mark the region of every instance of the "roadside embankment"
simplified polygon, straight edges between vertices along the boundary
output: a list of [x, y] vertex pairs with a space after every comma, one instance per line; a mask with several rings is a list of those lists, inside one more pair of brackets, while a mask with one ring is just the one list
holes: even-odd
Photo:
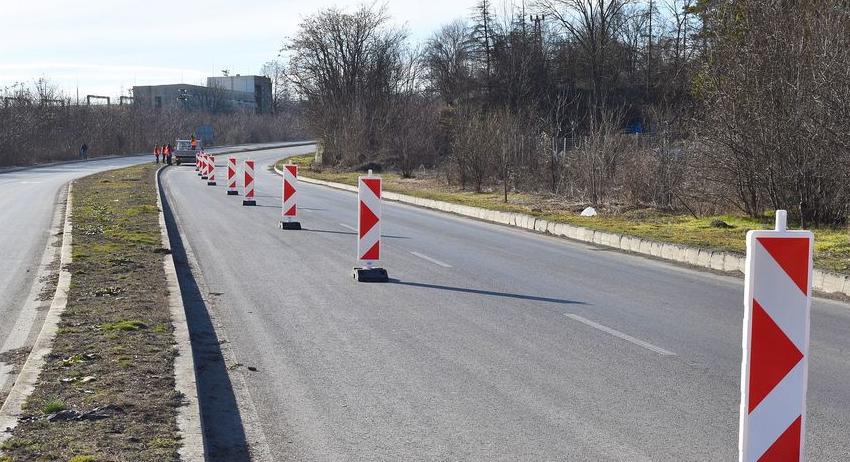
[[[423, 207], [604, 246], [675, 262], [725, 272], [743, 273], [746, 232], [752, 229], [772, 229], [769, 219], [763, 221], [737, 216], [712, 216], [698, 218], [647, 211], [639, 214], [625, 214], [582, 217], [574, 210], [564, 209], [562, 205], [527, 194], [509, 194], [507, 204], [499, 192], [477, 193], [449, 188], [432, 178], [407, 179], [393, 173], [383, 174], [384, 198]], [[850, 241], [847, 230], [842, 228], [817, 228], [812, 230], [815, 234], [815, 270], [812, 278], [815, 290], [830, 294], [850, 296]], [[313, 169], [313, 154], [282, 159], [275, 166], [279, 170], [284, 163], [292, 161], [301, 167], [299, 174], [302, 181], [354, 191], [359, 173]], [[722, 221], [726, 226], [711, 226], [714, 220]]]
[[157, 166], [147, 164], [93, 175], [75, 182], [72, 199], [72, 259], [66, 269], [71, 273], [65, 308], [58, 323], [50, 354], [44, 356], [44, 364], [33, 390], [25, 402], [17, 425], [0, 447], [0, 461], [62, 460], [105, 460], [162, 461], [177, 460], [181, 444], [177, 423], [178, 407], [183, 406], [183, 396], [174, 389], [175, 339], [163, 256], [169, 251], [163, 248], [155, 178]]

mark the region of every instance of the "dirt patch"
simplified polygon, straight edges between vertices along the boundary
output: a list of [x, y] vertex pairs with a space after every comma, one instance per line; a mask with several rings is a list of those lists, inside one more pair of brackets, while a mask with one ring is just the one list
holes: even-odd
[[28, 347], [23, 347], [16, 349], [7, 351], [0, 354], [0, 362], [4, 363], [11, 366], [15, 367], [16, 370], [25, 363], [28, 355], [31, 349]]
[[[10, 374], [13, 376], [20, 372], [21, 367], [26, 361], [31, 349], [30, 347], [22, 347], [17, 349], [6, 351], [0, 354], [0, 362], [11, 367]], [[3, 404], [8, 395], [8, 392], [0, 392], [0, 404]], [[0, 462], [5, 462], [1, 458]]]
[[182, 397], [175, 391], [173, 374], [174, 342], [162, 262], [161, 237], [156, 203], [155, 166], [143, 165], [94, 175], [75, 182], [73, 201], [73, 263], [69, 266], [72, 276], [66, 311], [62, 317], [53, 347], [35, 390], [25, 404], [25, 413], [9, 440], [0, 449], [9, 461], [70, 460], [75, 457], [101, 461], [161, 461], [178, 460], [179, 441], [176, 424], [176, 408], [182, 404]]

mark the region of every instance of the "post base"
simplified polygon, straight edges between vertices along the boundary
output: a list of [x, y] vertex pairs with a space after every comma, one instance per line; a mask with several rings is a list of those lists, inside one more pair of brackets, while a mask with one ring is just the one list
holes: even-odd
[[243, 206], [256, 206], [256, 201], [254, 200], [243, 200]]
[[207, 180], [208, 178], [209, 177], [205, 175], [201, 175], [201, 179], [203, 180]]
[[353, 278], [360, 282], [388, 282], [389, 280], [387, 271], [383, 268], [353, 268]]
[[279, 222], [279, 228], [285, 230], [301, 230], [301, 227], [300, 222], [294, 221], [289, 222], [287, 221], [283, 221]]
[[238, 191], [232, 190], [228, 190], [227, 193], [227, 195], [238, 195]]
[[216, 184], [216, 182], [214, 181], [208, 181], [207, 184], [209, 186], [215, 186]]

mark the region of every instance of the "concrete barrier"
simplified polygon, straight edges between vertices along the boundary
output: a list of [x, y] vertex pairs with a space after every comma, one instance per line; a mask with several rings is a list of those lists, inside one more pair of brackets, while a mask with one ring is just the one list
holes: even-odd
[[719, 271], [724, 271], [725, 259], [725, 253], [721, 252], [713, 252], [711, 257], [710, 264], [710, 268]]
[[822, 290], [829, 293], [841, 292], [845, 287], [847, 282], [847, 278], [846, 276], [833, 273], [824, 272], [823, 277]]

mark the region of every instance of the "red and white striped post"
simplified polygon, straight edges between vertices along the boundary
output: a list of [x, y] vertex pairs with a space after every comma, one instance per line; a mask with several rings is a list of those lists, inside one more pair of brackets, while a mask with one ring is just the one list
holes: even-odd
[[205, 154], [201, 156], [200, 175], [202, 180], [204, 180], [208, 179], [209, 166], [209, 162], [208, 155]]
[[209, 156], [208, 159], [209, 170], [208, 175], [208, 180], [207, 185], [212, 186], [216, 186], [215, 171], [215, 156]]
[[246, 160], [244, 165], [244, 184], [243, 182], [244, 193], [243, 206], [255, 206], [256, 204], [254, 189], [254, 160]]
[[203, 151], [201, 151], [195, 154], [195, 171], [200, 172], [200, 159], [203, 154]]
[[813, 234], [808, 231], [787, 231], [786, 226], [786, 211], [779, 209], [776, 213], [776, 229], [772, 231], [749, 231], [747, 235], [747, 249], [745, 283], [745, 313], [743, 327], [743, 347], [739, 443], [739, 462], [803, 461], [805, 457], [806, 402], [812, 275]]
[[353, 277], [361, 282], [388, 282], [388, 275], [385, 269], [373, 266], [380, 260], [381, 238], [381, 206], [382, 178], [373, 175], [370, 169], [367, 176], [358, 178], [358, 235], [357, 256], [358, 262], [364, 266], [354, 268]]
[[296, 221], [297, 215], [297, 210], [298, 166], [290, 163], [284, 166], [282, 180], [282, 219], [279, 225], [280, 229], [291, 230], [301, 230], [300, 222]]
[[235, 157], [231, 156], [228, 158], [227, 171], [227, 195], [238, 195], [237, 186], [237, 162]]

